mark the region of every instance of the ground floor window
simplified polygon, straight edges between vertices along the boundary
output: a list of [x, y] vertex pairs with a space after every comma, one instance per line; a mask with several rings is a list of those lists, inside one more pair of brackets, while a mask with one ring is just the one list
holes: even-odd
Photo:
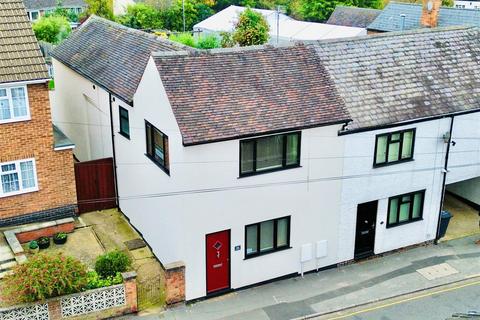
[[290, 217], [281, 217], [283, 218], [274, 219], [245, 226], [245, 257], [248, 258], [272, 252], [283, 249], [288, 248], [290, 244]]
[[415, 192], [392, 197], [389, 199], [389, 203], [388, 220], [387, 227], [392, 227], [403, 224], [416, 221], [422, 219], [423, 213], [423, 209], [425, 190]]
[[0, 163], [0, 197], [14, 195], [38, 190], [38, 186], [36, 172], [35, 163], [33, 159], [23, 160]]

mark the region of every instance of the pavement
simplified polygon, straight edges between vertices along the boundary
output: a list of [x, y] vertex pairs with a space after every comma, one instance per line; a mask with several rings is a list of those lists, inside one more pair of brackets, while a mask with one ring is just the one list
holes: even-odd
[[[304, 278], [296, 277], [238, 291], [222, 296], [190, 304], [178, 306], [159, 313], [128, 316], [121, 319], [138, 319], [142, 320], [159, 319], [175, 319], [208, 320], [224, 319], [273, 320], [286, 320], [329, 313], [432, 288], [480, 276], [480, 247], [474, 243], [480, 236], [476, 235], [433, 245], [427, 245], [397, 252], [380, 257], [315, 273], [306, 274]], [[421, 270], [423, 274], [416, 270]]]

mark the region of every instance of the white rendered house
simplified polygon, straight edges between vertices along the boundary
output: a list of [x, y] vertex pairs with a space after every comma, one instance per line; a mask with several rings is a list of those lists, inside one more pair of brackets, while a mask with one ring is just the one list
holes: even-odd
[[[197, 52], [174, 46], [128, 29], [94, 17], [53, 53], [57, 87], [54, 119], [77, 145], [77, 158], [88, 160], [109, 156], [115, 157], [120, 208], [140, 232], [163, 264], [181, 261], [186, 265], [186, 299], [190, 300], [282, 277], [334, 266], [340, 263], [417, 244], [436, 240], [444, 188], [478, 204], [480, 149], [479, 109], [480, 103], [480, 70], [473, 56], [454, 64], [450, 59], [456, 52], [480, 47], [479, 30], [474, 28], [422, 30], [343, 40], [320, 41], [314, 44], [277, 47], [257, 47]], [[105, 49], [100, 38], [91, 39], [99, 24], [121, 35], [112, 52]], [[94, 117], [68, 120], [73, 114], [72, 108], [81, 110], [86, 97], [99, 97]], [[101, 52], [93, 67], [90, 60], [91, 52]], [[162, 47], [138, 51], [133, 48], [147, 48], [154, 43]]]

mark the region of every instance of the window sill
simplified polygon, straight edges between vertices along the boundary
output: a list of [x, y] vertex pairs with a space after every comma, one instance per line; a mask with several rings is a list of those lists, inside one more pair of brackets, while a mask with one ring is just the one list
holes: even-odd
[[374, 168], [378, 168], [390, 166], [403, 163], [414, 161], [414, 158], [409, 158], [411, 159], [406, 159], [393, 162], [390, 162], [378, 164], [374, 164], [373, 167]]
[[265, 174], [282, 171], [299, 168], [303, 167], [300, 165], [293, 165], [295, 166], [290, 166], [286, 167], [278, 168], [267, 170], [249, 173], [244, 174], [240, 174], [240, 175], [238, 178], [238, 179], [255, 176]]
[[4, 194], [0, 194], [0, 198], [3, 198], [15, 196], [26, 194], [39, 191], [39, 188], [37, 187], [35, 188], [30, 188], [32, 189], [18, 191]]
[[288, 246], [277, 249], [263, 252], [262, 252], [254, 254], [249, 255], [244, 257], [244, 260], [248, 260], [254, 258], [266, 255], [271, 254], [278, 252], [287, 250], [292, 248], [291, 246]]
[[397, 227], [399, 226], [408, 225], [408, 224], [424, 220], [423, 217], [422, 218], [418, 218], [407, 221], [394, 224], [390, 225], [387, 224], [386, 228], [388, 229]]
[[169, 176], [170, 176], [170, 172], [169, 169], [166, 168], [159, 163], [154, 158], [149, 155], [145, 153], [145, 156], [149, 159], [163, 171]]
[[125, 133], [124, 133], [120, 131], [118, 133], [122, 136], [129, 140], [130, 140], [130, 136]]
[[30, 121], [31, 119], [31, 117], [23, 117], [21, 118], [16, 118], [4, 120], [0, 120], [0, 126], [1, 124], [14, 123], [19, 122]]

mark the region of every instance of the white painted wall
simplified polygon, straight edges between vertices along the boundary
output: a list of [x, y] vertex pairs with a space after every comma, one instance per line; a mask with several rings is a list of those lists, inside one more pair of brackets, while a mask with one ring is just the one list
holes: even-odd
[[[179, 129], [175, 121], [159, 76], [151, 60], [134, 98], [134, 108], [130, 108], [131, 141], [116, 135], [116, 145], [121, 209], [142, 233], [162, 262], [168, 263], [180, 260], [186, 263], [187, 300], [206, 295], [205, 264], [205, 234], [231, 228], [231, 286], [237, 288], [292, 273], [300, 272], [300, 245], [321, 240], [328, 240], [328, 255], [317, 263], [321, 267], [337, 264], [338, 231], [340, 204], [341, 180], [317, 180], [342, 175], [342, 168], [343, 138], [337, 136], [340, 125], [306, 130], [302, 131], [302, 167], [283, 171], [239, 179], [239, 141], [235, 140], [188, 147], [182, 145]], [[244, 260], [244, 239], [245, 225], [291, 214], [291, 249]], [[145, 156], [145, 139], [144, 118], [169, 136], [171, 175], [166, 174]], [[177, 191], [209, 189], [211, 188], [228, 188], [224, 191], [192, 193], [180, 196], [159, 196]], [[305, 264], [305, 271], [316, 268], [315, 261], [311, 261]], [[233, 251], [235, 245], [241, 245], [242, 251]], [[265, 184], [275, 184], [270, 186], [254, 187]], [[238, 186], [246, 189], [231, 190]], [[118, 109], [114, 113], [118, 119]]]
[[74, 151], [75, 156], [81, 161], [85, 161], [99, 159], [112, 156], [111, 134], [109, 108], [109, 97], [108, 92], [93, 83], [72, 70], [55, 59], [52, 59], [55, 72], [55, 91], [53, 92], [52, 115], [53, 122], [75, 143], [76, 147]]
[[[376, 254], [434, 239], [436, 231], [442, 185], [442, 174], [446, 145], [441, 138], [444, 132], [449, 131], [449, 119], [442, 119], [405, 126], [346, 135], [345, 146], [344, 175], [351, 178], [344, 179], [342, 194], [342, 210], [340, 222], [341, 227], [339, 252], [341, 260], [351, 260], [354, 256], [357, 205], [370, 201], [379, 200], [377, 215], [375, 245]], [[416, 128], [416, 138], [414, 150], [414, 161], [406, 162], [383, 167], [373, 168], [376, 134], [401, 130], [409, 128]], [[388, 199], [393, 196], [426, 189], [424, 204], [423, 220], [386, 229], [387, 220]]]

